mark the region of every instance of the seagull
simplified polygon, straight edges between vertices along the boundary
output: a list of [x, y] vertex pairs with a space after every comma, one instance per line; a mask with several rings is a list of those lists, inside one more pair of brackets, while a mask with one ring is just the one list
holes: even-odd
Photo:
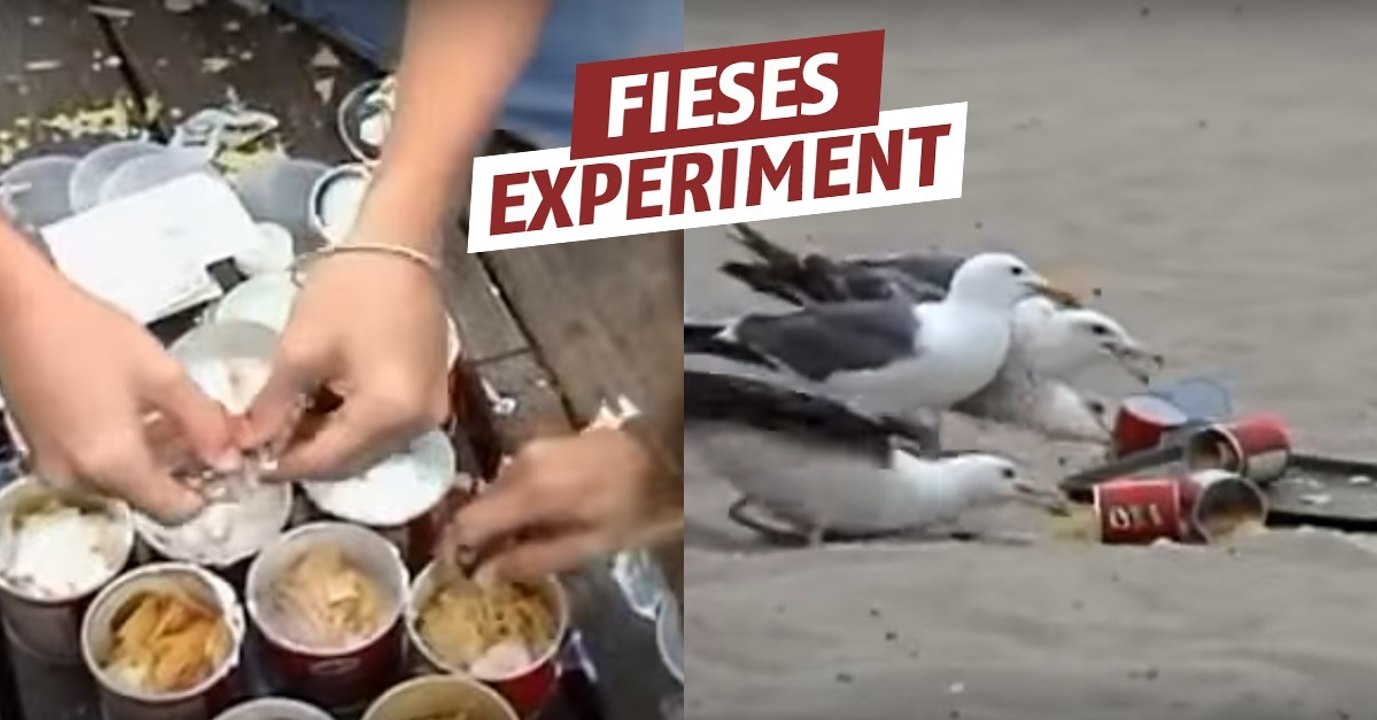
[[[1106, 404], [1099, 398], [1085, 396], [1070, 385], [1069, 379], [1107, 358], [1144, 384], [1150, 379], [1143, 365], [1150, 362], [1160, 367], [1164, 359], [1147, 351], [1118, 321], [1097, 310], [1083, 308], [1070, 297], [1035, 296], [1023, 300], [1015, 307], [1010, 351], [990, 384], [953, 405], [952, 410], [982, 421], [992, 421], [1023, 427], [1057, 440], [1103, 443], [1109, 436]], [[821, 303], [906, 298], [931, 301], [945, 296], [958, 256], [918, 254], [836, 260], [817, 254], [801, 256], [775, 244], [745, 224], [738, 224], [736, 240], [759, 258], [759, 262], [725, 263], [721, 271], [761, 292], [804, 307]], [[761, 365], [761, 358], [747, 358], [709, 339], [708, 326], [686, 325], [686, 346]]]
[[[757, 356], [822, 391], [841, 393], [857, 403], [865, 413], [908, 419], [919, 413], [945, 409], [988, 385], [1002, 365], [1010, 345], [1012, 314], [1017, 302], [1038, 293], [1053, 292], [1048, 282], [1017, 257], [1003, 253], [984, 253], [965, 260], [952, 276], [950, 291], [940, 300], [916, 302], [903, 298], [849, 301], [811, 305], [783, 315], [749, 314], [727, 325], [709, 340], [719, 348], [735, 345], [741, 353]], [[686, 329], [686, 350], [701, 353], [704, 343], [691, 343]]]
[[920, 456], [894, 440], [885, 424], [869, 418], [834, 400], [739, 376], [689, 370], [684, 377], [686, 441], [701, 449], [706, 464], [752, 502], [798, 529], [815, 546], [829, 533], [861, 537], [931, 530], [958, 524], [962, 512], [976, 507], [1016, 499], [1046, 503], [1051, 494], [1034, 486], [1011, 460], [987, 453], [962, 453], [934, 459]]

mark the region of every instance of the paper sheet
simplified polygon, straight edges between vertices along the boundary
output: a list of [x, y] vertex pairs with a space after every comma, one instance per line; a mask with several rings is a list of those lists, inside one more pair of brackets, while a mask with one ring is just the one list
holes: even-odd
[[206, 266], [252, 248], [259, 240], [257, 227], [230, 187], [222, 179], [196, 173], [98, 207], [44, 228], [42, 234], [58, 267], [81, 287], [146, 323], [165, 317], [174, 307], [212, 292]]

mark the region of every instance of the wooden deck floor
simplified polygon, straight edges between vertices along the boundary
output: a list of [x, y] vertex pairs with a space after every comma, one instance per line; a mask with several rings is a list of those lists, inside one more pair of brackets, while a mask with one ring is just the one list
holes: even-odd
[[[161, 0], [113, 0], [91, 4], [107, 12], [91, 13], [85, 0], [4, 0], [0, 5], [0, 170], [22, 158], [55, 152], [80, 153], [91, 147], [147, 129], [166, 135], [182, 116], [222, 103], [232, 93], [253, 108], [274, 113], [284, 124], [283, 139], [289, 154], [335, 162], [349, 159], [334, 130], [334, 105], [356, 84], [378, 73], [323, 38], [275, 13], [255, 17], [222, 0], [185, 14], [169, 13]], [[478, 256], [465, 253], [463, 236], [455, 229], [446, 246], [446, 301], [459, 326], [467, 360], [499, 393], [516, 401], [515, 413], [497, 418], [499, 442], [508, 450], [534, 435], [568, 430], [590, 420], [601, 403], [624, 395], [649, 412], [661, 412], [681, 387], [682, 351], [677, 339], [682, 307], [682, 240], [679, 234], [563, 245]], [[667, 680], [645, 670], [657, 665], [647, 629], [612, 605], [618, 603], [603, 575], [590, 573], [575, 581], [590, 645], [619, 701], [612, 717], [645, 720], [654, 717]], [[51, 685], [42, 692], [26, 693], [29, 720], [85, 717], [90, 707], [61, 696], [61, 685]], [[43, 683], [42, 675], [22, 675], [21, 684]], [[678, 549], [664, 553], [677, 568]]]

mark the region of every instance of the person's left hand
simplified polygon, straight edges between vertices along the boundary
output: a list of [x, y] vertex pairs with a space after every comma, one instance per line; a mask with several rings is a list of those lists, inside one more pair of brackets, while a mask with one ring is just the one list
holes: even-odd
[[[347, 477], [367, 467], [443, 421], [448, 409], [446, 354], [447, 328], [437, 279], [430, 270], [405, 258], [363, 252], [327, 257], [311, 269], [282, 336], [269, 380], [248, 410], [248, 428], [239, 442], [246, 450], [297, 438], [279, 459], [275, 474], [286, 479], [329, 479]], [[297, 425], [304, 398], [313, 397], [323, 386], [339, 396], [343, 403], [327, 415], [308, 437], [300, 438], [303, 428]]]
[[639, 442], [622, 430], [598, 428], [570, 437], [532, 441], [504, 466], [495, 484], [458, 511], [441, 548], [442, 554], [490, 548], [482, 565], [500, 576], [516, 580], [529, 580], [573, 569], [587, 559], [622, 549], [640, 533], [654, 515], [657, 477], [652, 458]]

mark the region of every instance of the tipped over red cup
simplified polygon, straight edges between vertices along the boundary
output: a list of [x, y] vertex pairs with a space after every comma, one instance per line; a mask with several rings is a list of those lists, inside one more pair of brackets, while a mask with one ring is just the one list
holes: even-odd
[[1179, 480], [1172, 478], [1126, 478], [1095, 485], [1093, 493], [1093, 506], [1098, 522], [1101, 542], [1108, 544], [1148, 544], [1160, 539], [1179, 540], [1184, 537], [1182, 486]]

